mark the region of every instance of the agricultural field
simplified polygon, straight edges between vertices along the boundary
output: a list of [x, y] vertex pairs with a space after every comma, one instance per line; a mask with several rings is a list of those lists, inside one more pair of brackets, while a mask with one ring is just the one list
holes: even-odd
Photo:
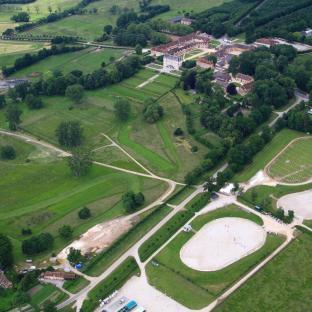
[[[309, 311], [312, 304], [311, 290], [312, 270], [312, 262], [310, 261], [312, 254], [311, 244], [312, 240], [311, 233], [301, 234], [269, 263], [253, 277], [232, 294], [229, 298], [222, 302], [214, 311], [219, 312], [232, 312], [249, 311], [253, 312], [272, 311], [280, 312], [289, 311]], [[276, 281], [278, 281], [278, 287], [276, 287]]]
[[294, 141], [285, 149], [268, 165], [267, 170], [268, 174], [272, 177], [278, 181], [288, 183], [299, 183], [309, 181], [312, 177], [312, 138], [303, 138]]
[[107, 48], [101, 49], [94, 48], [88, 48], [80, 51], [51, 56], [43, 60], [17, 72], [13, 77], [23, 77], [30, 76], [36, 77], [45, 75], [51, 73], [56, 70], [59, 70], [65, 74], [73, 70], [80, 70], [84, 72], [84, 73], [88, 73], [100, 68], [103, 62], [109, 64], [113, 59], [117, 60], [127, 53], [126, 50], [114, 49]]
[[[59, 238], [58, 228], [65, 224], [70, 224], [74, 229], [74, 238], [78, 236], [94, 225], [126, 214], [121, 202], [121, 196], [130, 189], [136, 192], [141, 191], [145, 194], [147, 204], [155, 200], [163, 193], [167, 186], [162, 182], [123, 173], [95, 165], [88, 176], [78, 179], [73, 177], [68, 168], [65, 160], [60, 159], [48, 150], [24, 143], [21, 140], [0, 136], [0, 145], [9, 144], [15, 148], [17, 156], [14, 160], [0, 162], [0, 172], [1, 180], [0, 195], [3, 199], [0, 205], [1, 212], [0, 216], [2, 232], [10, 236], [14, 244], [15, 260], [19, 262], [25, 259], [20, 250], [20, 242], [24, 238], [21, 233], [21, 228], [30, 228], [34, 234], [46, 231], [57, 237], [54, 246], [55, 252], [61, 249], [70, 242]], [[87, 206], [91, 211], [92, 217], [87, 220], [78, 219], [78, 212], [83, 206]], [[47, 254], [41, 254], [38, 259], [47, 256]]]
[[[257, 251], [225, 268], [214, 272], [203, 272], [194, 270], [184, 264], [180, 258], [180, 250], [193, 236], [195, 232], [180, 232], [146, 267], [149, 283], [175, 300], [189, 308], [194, 309], [201, 309], [211, 302], [226, 289], [250, 269], [273, 251], [283, 242], [283, 238], [275, 235], [268, 234], [264, 246]], [[237, 217], [249, 219], [257, 223], [261, 224], [262, 220], [256, 216], [243, 211], [236, 206], [232, 205], [197, 217], [191, 224], [194, 231], [199, 231], [204, 225], [213, 220], [225, 217]]]
[[[82, 15], [77, 15], [65, 18], [59, 21], [41, 26], [27, 32], [36, 35], [57, 35], [76, 36], [84, 38], [86, 40], [93, 40], [99, 37], [103, 34], [103, 27], [108, 24], [115, 25], [118, 15], [112, 15], [109, 11], [113, 4], [121, 7], [122, 8], [126, 7], [130, 9], [138, 9], [138, 1], [134, 0], [130, 0], [126, 2], [122, 0], [115, 0], [113, 3], [109, 1], [104, 0], [100, 0], [91, 4], [86, 7], [87, 13]], [[94, 8], [98, 9], [97, 13], [90, 13], [88, 12]]]
[[43, 48], [47, 48], [51, 45], [47, 43], [37, 42], [32, 42], [10, 41], [4, 41], [0, 40], [0, 66], [11, 66], [14, 64], [15, 60], [16, 59], [22, 56], [26, 53], [34, 53], [39, 50]]

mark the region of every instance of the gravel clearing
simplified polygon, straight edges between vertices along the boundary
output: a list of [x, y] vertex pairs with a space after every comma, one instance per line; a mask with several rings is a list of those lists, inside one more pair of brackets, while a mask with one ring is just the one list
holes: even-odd
[[264, 245], [266, 238], [266, 232], [262, 227], [251, 221], [243, 218], [225, 217], [227, 218], [220, 218], [208, 223], [189, 240], [182, 248], [180, 252], [181, 259], [184, 264], [193, 269], [200, 271], [216, 271], [224, 268], [259, 249]]
[[296, 217], [302, 217], [300, 218], [311, 220], [312, 218], [312, 190], [308, 190], [302, 192], [289, 194], [282, 197], [278, 200], [277, 205], [277, 206], [282, 208], [286, 213], [290, 210], [294, 211]]

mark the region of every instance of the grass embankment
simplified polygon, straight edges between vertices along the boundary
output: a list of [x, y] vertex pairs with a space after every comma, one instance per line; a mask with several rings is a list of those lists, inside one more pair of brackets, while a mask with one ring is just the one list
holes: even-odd
[[139, 254], [141, 261], [145, 261], [156, 251], [165, 243], [189, 220], [193, 217], [195, 213], [201, 209], [208, 203], [209, 199], [209, 194], [200, 194], [185, 211], [180, 211], [175, 215], [154, 234], [139, 247]]
[[[193, 237], [193, 232], [186, 233], [181, 231], [178, 236], [165, 247], [146, 267], [149, 281], [151, 284], [177, 301], [191, 309], [201, 309], [207, 305], [253, 267], [276, 249], [283, 241], [282, 237], [269, 234], [263, 247], [250, 255], [243, 258], [237, 262], [221, 270], [213, 272], [202, 272], [191, 269], [182, 262], [180, 258], [180, 250], [187, 241]], [[236, 206], [232, 205], [231, 206], [221, 209], [199, 216], [191, 223], [194, 230], [198, 231], [206, 224], [215, 219], [225, 217], [235, 217], [246, 218], [260, 224], [263, 222], [260, 218], [240, 209]], [[160, 264], [156, 267], [154, 262]]]
[[298, 237], [260, 271], [237, 290], [226, 300], [221, 303], [215, 310], [217, 312], [236, 312], [247, 311], [254, 312], [271, 311], [280, 312], [289, 311], [298, 312], [311, 310], [312, 302], [311, 292], [312, 284], [312, 248], [311, 250], [312, 238], [311, 233], [304, 233]]
[[63, 288], [74, 294], [77, 293], [88, 285], [90, 282], [81, 276], [79, 276], [75, 278], [77, 279], [65, 281], [63, 285]]
[[243, 171], [239, 173], [234, 176], [233, 180], [237, 182], [246, 182], [255, 175], [258, 171], [263, 169], [282, 149], [294, 139], [303, 136], [303, 134], [299, 132], [292, 130], [287, 129], [283, 129], [274, 136], [270, 143], [266, 144], [264, 148], [260, 152], [255, 155], [251, 164], [245, 167]]
[[133, 257], [129, 257], [112, 272], [108, 277], [103, 280], [94, 288], [88, 293], [88, 299], [84, 301], [82, 308], [83, 312], [89, 312], [94, 311], [99, 304], [99, 300], [104, 299], [114, 292], [116, 290], [120, 289], [132, 276], [140, 274], [140, 270], [134, 258]]
[[84, 273], [93, 276], [98, 276], [104, 271], [116, 260], [138, 241], [142, 236], [146, 233], [164, 218], [171, 210], [167, 205], [163, 205], [156, 208], [115, 242], [107, 249], [98, 255], [89, 262], [84, 269]]

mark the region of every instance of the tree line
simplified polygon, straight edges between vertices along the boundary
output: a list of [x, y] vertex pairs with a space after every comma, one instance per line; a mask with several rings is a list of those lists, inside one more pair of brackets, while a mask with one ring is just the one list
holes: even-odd
[[2, 72], [5, 77], [9, 76], [17, 71], [32, 65], [38, 62], [51, 56], [56, 55], [74, 52], [79, 51], [83, 49], [85, 49], [85, 47], [81, 46], [61, 46], [51, 45], [53, 46], [49, 49], [44, 48], [40, 50], [35, 54], [31, 54], [27, 53], [23, 56], [19, 58], [16, 59], [14, 65], [10, 67], [3, 66], [2, 68]]

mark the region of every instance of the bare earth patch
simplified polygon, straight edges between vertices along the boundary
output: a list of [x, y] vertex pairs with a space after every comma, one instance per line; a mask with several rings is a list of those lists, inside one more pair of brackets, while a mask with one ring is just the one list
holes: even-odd
[[91, 252], [95, 252], [97, 253], [108, 247], [118, 238], [123, 234], [129, 230], [137, 221], [138, 217], [127, 216], [118, 218], [102, 223], [98, 224], [91, 228], [78, 239], [74, 241], [60, 252], [57, 258], [61, 260], [66, 259], [70, 247], [81, 250], [81, 253], [84, 254]]
[[259, 249], [264, 245], [266, 238], [266, 232], [262, 227], [251, 221], [243, 218], [226, 217], [224, 218], [217, 219], [207, 224], [192, 237], [182, 248], [180, 252], [180, 256], [183, 263], [194, 270], [203, 271], [214, 271], [219, 270], [235, 262]]

